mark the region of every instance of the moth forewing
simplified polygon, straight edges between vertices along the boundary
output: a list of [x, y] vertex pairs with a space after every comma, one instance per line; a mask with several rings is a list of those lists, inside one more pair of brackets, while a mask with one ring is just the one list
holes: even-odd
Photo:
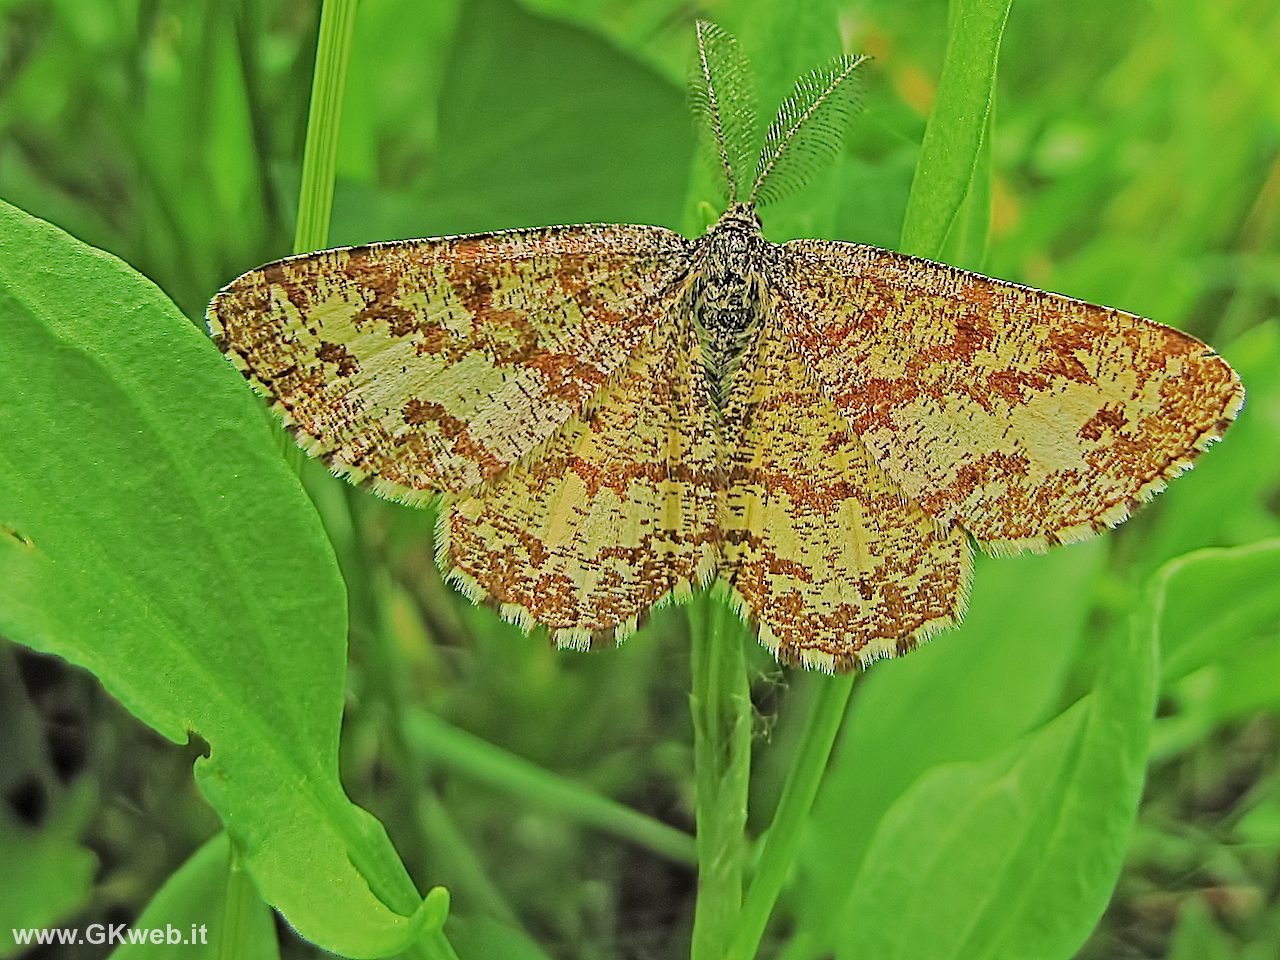
[[700, 21], [690, 94], [725, 175], [730, 208], [695, 242], [658, 226], [564, 226], [321, 251], [252, 270], [220, 292], [208, 310], [212, 336], [312, 454], [385, 495], [419, 504], [443, 492], [437, 558], [453, 583], [523, 627], [545, 626], [559, 645], [616, 642], [638, 627], [655, 604], [681, 598], [718, 576], [728, 581], [736, 608], [783, 662], [843, 671], [904, 652], [963, 616], [972, 571], [970, 536], [992, 553], [1044, 549], [1118, 524], [1225, 431], [1244, 399], [1235, 372], [1200, 341], [1140, 317], [868, 246], [812, 239], [776, 245], [764, 239], [754, 205], [778, 198], [836, 153], [856, 103], [855, 74], [865, 58], [842, 56], [801, 78], [767, 133], [750, 190], [743, 190], [754, 126], [749, 69], [731, 36]]
[[1243, 404], [1243, 387], [1230, 366], [1196, 338], [1135, 315], [868, 246], [803, 239], [784, 244], [778, 308], [800, 354], [877, 461], [938, 523], [961, 526], [992, 552], [1007, 553], [1081, 540], [1125, 520], [1138, 504], [1154, 496], [1227, 428]]
[[221, 290], [207, 312], [214, 340], [296, 434], [299, 443], [341, 475], [372, 484], [382, 495], [423, 504], [442, 491], [460, 492], [488, 482], [549, 438], [620, 370], [650, 330], [669, 316], [688, 259], [689, 241], [668, 229], [644, 226], [584, 225], [374, 244], [296, 256], [250, 271]]

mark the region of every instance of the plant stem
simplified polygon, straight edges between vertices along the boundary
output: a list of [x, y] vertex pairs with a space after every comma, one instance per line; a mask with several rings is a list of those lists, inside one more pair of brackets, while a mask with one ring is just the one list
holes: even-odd
[[799, 742], [799, 751], [787, 776], [772, 823], [764, 839], [760, 856], [729, 949], [725, 955], [726, 960], [750, 960], [755, 957], [776, 900], [789, 873], [799, 841], [827, 765], [832, 747], [843, 720], [856, 675], [851, 673], [843, 676], [813, 678], [819, 685]]
[[718, 585], [696, 599], [690, 609], [692, 672], [691, 712], [693, 717], [698, 865], [698, 886], [690, 960], [720, 960], [729, 944], [741, 909], [745, 853], [744, 838], [750, 765], [750, 703], [741, 633], [736, 616], [729, 610], [722, 590]]
[[239, 853], [234, 844], [226, 840], [228, 852], [227, 884], [223, 908], [223, 921], [215, 942], [215, 955], [218, 960], [229, 960], [242, 955], [248, 949], [251, 936], [248, 919], [250, 913], [258, 903], [259, 897], [251, 879], [242, 866]]
[[526, 802], [619, 836], [677, 862], [694, 863], [694, 844], [687, 834], [597, 794], [453, 726], [426, 711], [407, 708], [404, 717], [404, 732], [409, 746], [418, 757], [431, 759], [482, 781], [509, 791]]
[[355, 0], [324, 0], [317, 42], [317, 49], [304, 151], [298, 210], [293, 249], [296, 254], [327, 246], [336, 172], [336, 158], [343, 96], [357, 4]]

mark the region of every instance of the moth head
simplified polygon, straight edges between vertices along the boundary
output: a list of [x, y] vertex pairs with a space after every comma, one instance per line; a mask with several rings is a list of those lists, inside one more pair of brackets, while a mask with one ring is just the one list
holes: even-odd
[[719, 219], [717, 226], [729, 226], [756, 232], [761, 229], [762, 221], [754, 205], [744, 202], [735, 202], [729, 206]]

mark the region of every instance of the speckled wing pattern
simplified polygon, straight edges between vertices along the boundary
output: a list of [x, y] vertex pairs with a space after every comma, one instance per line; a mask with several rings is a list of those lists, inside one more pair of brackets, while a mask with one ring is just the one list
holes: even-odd
[[726, 414], [725, 434], [731, 457], [722, 523], [724, 528], [724, 571], [741, 614], [757, 627], [760, 640], [784, 662], [840, 672], [912, 649], [921, 639], [960, 620], [967, 600], [972, 569], [969, 539], [960, 528], [937, 526], [870, 457], [867, 450], [809, 373], [777, 318], [767, 313], [755, 341], [738, 372]]
[[220, 291], [208, 312], [212, 337], [291, 428], [302, 445], [336, 471], [398, 499], [422, 503], [441, 490], [464, 492], [494, 478], [550, 437], [592, 398], [670, 311], [687, 264], [689, 240], [660, 227], [603, 225], [507, 231], [493, 234], [375, 244], [298, 256], [249, 272]]
[[1243, 404], [1243, 388], [1230, 366], [1196, 338], [1137, 316], [868, 246], [801, 239], [785, 244], [771, 285], [775, 310], [800, 354], [880, 469], [943, 528], [958, 524], [994, 553], [1044, 549], [1056, 543], [1079, 540], [1124, 520], [1138, 503], [1151, 498], [1224, 431]]
[[[559, 645], [580, 647], [625, 637], [659, 604], [722, 576], [739, 611], [781, 661], [843, 671], [903, 652], [962, 617], [971, 575], [970, 535], [994, 552], [1045, 548], [1117, 524], [1222, 433], [1241, 405], [1243, 392], [1231, 368], [1196, 339], [1135, 316], [870, 247], [826, 241], [766, 242], [750, 209], [738, 207], [698, 242], [658, 227], [594, 225], [379, 244], [299, 256], [252, 271], [221, 290], [208, 310], [212, 336], [309, 449], [339, 472], [394, 498], [420, 504], [442, 493], [437, 559], [454, 584], [526, 628], [541, 623]], [[707, 363], [709, 319], [716, 350], [743, 349], [726, 363]]]
[[438, 535], [439, 564], [471, 597], [497, 607], [503, 616], [528, 628], [538, 622], [548, 627], [559, 645], [583, 647], [631, 634], [654, 605], [672, 596], [685, 597], [714, 574], [717, 564], [718, 435], [700, 368], [700, 354], [688, 313], [676, 310], [668, 322], [650, 332], [621, 374], [520, 468], [473, 492], [446, 498]]

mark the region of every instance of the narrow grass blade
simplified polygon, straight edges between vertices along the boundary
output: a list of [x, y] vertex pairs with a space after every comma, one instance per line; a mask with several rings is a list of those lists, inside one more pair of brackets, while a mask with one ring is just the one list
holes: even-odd
[[295, 229], [294, 252], [307, 252], [327, 246], [336, 171], [337, 148], [343, 95], [357, 5], [356, 0], [325, 0], [322, 10], [304, 154], [297, 223]]
[[937, 259], [972, 183], [988, 115], [991, 109], [1000, 43], [1011, 0], [955, 0], [947, 49], [934, 107], [926, 128], [906, 210], [901, 248], [904, 253]]

